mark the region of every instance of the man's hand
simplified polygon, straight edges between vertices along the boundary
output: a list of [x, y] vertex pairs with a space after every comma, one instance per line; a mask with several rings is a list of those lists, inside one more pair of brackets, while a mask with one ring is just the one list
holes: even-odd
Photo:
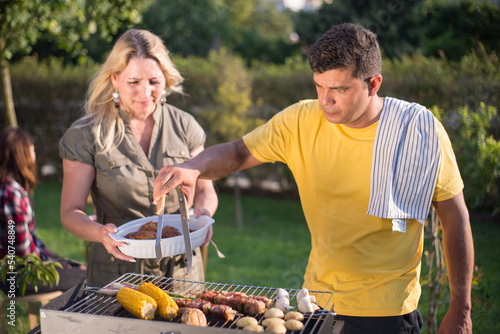
[[450, 287], [450, 307], [440, 326], [439, 333], [443, 334], [454, 333], [467, 334], [472, 333], [472, 323], [470, 315], [471, 305], [471, 292], [474, 261], [474, 252], [473, 241], [468, 212], [462, 193], [445, 201], [433, 202], [433, 203], [441, 223], [443, 235], [443, 246], [447, 268]]
[[444, 317], [440, 325], [438, 334], [472, 334], [472, 321], [470, 315], [470, 309], [465, 308], [460, 306], [454, 306], [453, 302], [452, 302], [448, 311]]
[[188, 207], [192, 207], [195, 192], [196, 182], [200, 173], [198, 170], [184, 166], [189, 163], [185, 163], [181, 165], [177, 165], [167, 166], [161, 169], [159, 174], [154, 183], [154, 188], [153, 199], [155, 203], [159, 200], [162, 195], [165, 195], [174, 190], [179, 185], [184, 194], [185, 194]]

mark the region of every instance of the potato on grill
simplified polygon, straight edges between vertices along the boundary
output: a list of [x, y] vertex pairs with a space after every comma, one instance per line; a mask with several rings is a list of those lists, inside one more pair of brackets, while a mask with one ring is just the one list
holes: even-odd
[[301, 321], [293, 319], [289, 319], [284, 323], [285, 327], [289, 330], [296, 331], [302, 330], [304, 328], [304, 324]]
[[151, 283], [145, 282], [138, 287], [138, 291], [147, 295], [151, 297], [156, 301], [157, 305], [157, 310], [160, 316], [168, 320], [171, 320], [176, 317], [178, 312], [179, 308], [174, 300], [163, 290], [155, 285]]
[[247, 316], [241, 318], [236, 322], [236, 326], [241, 328], [246, 327], [252, 325], [256, 325], [258, 324], [258, 320], [257, 319], [252, 317]]
[[147, 320], [151, 320], [154, 318], [157, 308], [157, 304], [155, 300], [149, 296], [143, 293], [127, 287], [122, 287], [118, 292], [116, 297], [120, 304], [128, 311], [138, 318]]

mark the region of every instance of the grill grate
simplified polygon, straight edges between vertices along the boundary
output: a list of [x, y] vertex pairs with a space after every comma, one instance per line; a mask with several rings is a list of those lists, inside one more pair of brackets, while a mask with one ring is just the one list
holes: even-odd
[[[169, 292], [174, 293], [196, 299], [199, 293], [205, 290], [223, 291], [232, 292], [243, 292], [248, 295], [263, 296], [273, 300], [276, 296], [276, 288], [208, 282], [201, 282], [153, 276], [131, 273], [127, 273], [116, 280], [112, 283], [129, 283], [138, 285], [144, 282], [150, 282]], [[100, 316], [116, 318], [136, 318], [122, 307], [117, 300], [115, 296], [109, 296], [96, 293], [95, 288], [87, 288], [84, 297], [64, 310], [65, 313], [75, 313], [85, 315]], [[334, 314], [333, 309], [332, 293], [321, 291], [309, 291], [311, 295], [314, 295], [318, 304], [324, 307], [313, 313], [305, 314], [304, 322], [304, 328], [299, 332], [288, 331], [287, 333], [305, 333], [309, 334], [322, 333], [321, 328], [328, 316], [330, 322]], [[207, 315], [207, 323], [209, 327], [217, 327], [227, 329], [240, 330], [236, 325], [237, 320], [246, 315], [238, 313], [233, 321], [227, 321]], [[284, 289], [290, 294], [290, 306], [297, 310], [297, 297], [298, 289]], [[180, 316], [170, 321], [157, 317], [154, 321], [180, 323]], [[253, 315], [260, 323], [263, 319], [263, 315]], [[145, 320], [136, 320], [142, 323]]]

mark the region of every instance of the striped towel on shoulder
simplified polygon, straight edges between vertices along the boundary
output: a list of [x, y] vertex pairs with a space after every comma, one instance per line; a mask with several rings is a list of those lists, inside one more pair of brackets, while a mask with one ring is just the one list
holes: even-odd
[[440, 162], [440, 146], [434, 117], [431, 111], [420, 105], [392, 98], [385, 98], [383, 108], [378, 126], [374, 144], [369, 205], [367, 214], [378, 217], [392, 219], [393, 231], [405, 232], [406, 219], [416, 219], [423, 223], [428, 215], [435, 186]]

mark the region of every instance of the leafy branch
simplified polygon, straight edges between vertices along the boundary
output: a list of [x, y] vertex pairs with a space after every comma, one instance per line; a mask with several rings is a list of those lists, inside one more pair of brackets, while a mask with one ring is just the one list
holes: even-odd
[[0, 280], [6, 284], [7, 272], [16, 272], [16, 285], [19, 289], [21, 296], [24, 296], [27, 286], [31, 284], [37, 293], [39, 284], [49, 285], [50, 287], [59, 284], [60, 276], [56, 268], [63, 268], [60, 263], [53, 261], [43, 261], [37, 256], [33, 254], [29, 254], [23, 257], [7, 255], [0, 262]]

